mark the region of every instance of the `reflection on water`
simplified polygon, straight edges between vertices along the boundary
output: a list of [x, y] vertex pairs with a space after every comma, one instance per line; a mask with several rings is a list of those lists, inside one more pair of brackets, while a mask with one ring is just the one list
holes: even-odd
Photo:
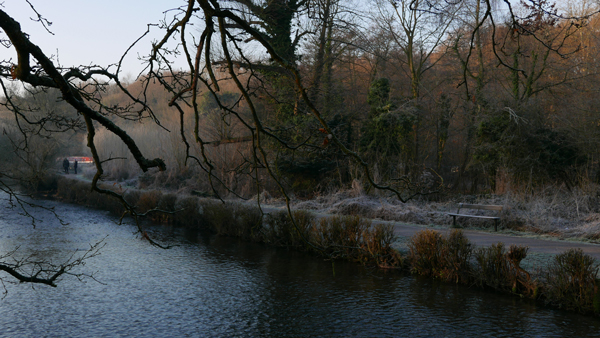
[[500, 337], [585, 337], [598, 336], [600, 324], [596, 319], [538, 307], [527, 301], [394, 273], [386, 273], [343, 262], [332, 262], [283, 249], [273, 249], [228, 238], [175, 232], [153, 227], [155, 235], [180, 246], [167, 250], [154, 248], [137, 238], [131, 225], [117, 225], [106, 213], [52, 202], [42, 202], [57, 205], [57, 210], [69, 224], [63, 226], [49, 215], [41, 214], [44, 220], [34, 230], [27, 221], [0, 206], [0, 249], [5, 251], [20, 245], [22, 255], [30, 248], [43, 251], [44, 255], [58, 262], [74, 250], [84, 250], [91, 244], [108, 235], [102, 254], [84, 267], [86, 272], [97, 271], [96, 276], [103, 284], [65, 279], [55, 288], [25, 285], [7, 285], [8, 293], [0, 303], [0, 336], [25, 337], [87, 336], [94, 337], [136, 336], [145, 337], [187, 336], [214, 337], [463, 337], [477, 336]]

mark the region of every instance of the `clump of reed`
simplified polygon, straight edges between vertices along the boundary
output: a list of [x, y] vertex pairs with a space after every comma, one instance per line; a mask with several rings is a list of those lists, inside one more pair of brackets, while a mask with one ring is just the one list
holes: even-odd
[[174, 206], [175, 211], [172, 216], [172, 223], [174, 226], [187, 228], [192, 229], [200, 227], [203, 222], [203, 211], [202, 207], [199, 202], [199, 198], [192, 196], [185, 196], [177, 199]]
[[215, 200], [204, 199], [199, 201], [202, 208], [203, 226], [220, 235], [233, 236], [242, 238], [248, 240], [261, 241], [261, 224], [262, 214], [259, 208], [255, 206], [244, 205], [240, 203], [230, 202], [223, 202]]
[[[102, 187], [122, 194], [125, 201], [134, 208], [138, 214], [146, 214], [153, 222], [195, 229], [204, 229], [220, 235], [239, 237], [248, 240], [313, 252], [332, 259], [343, 259], [390, 268], [398, 268], [403, 262], [402, 256], [390, 246], [396, 239], [391, 225], [372, 225], [370, 221], [359, 216], [336, 216], [317, 219], [311, 212], [301, 210], [293, 211], [291, 219], [287, 211], [274, 212], [264, 215], [257, 206], [233, 202], [224, 202], [212, 199], [166, 194], [158, 190], [123, 190], [119, 183]], [[123, 215], [124, 207], [116, 198], [90, 190], [89, 182], [76, 181], [65, 178], [58, 179], [57, 195], [65, 201], [108, 210], [119, 216]]]
[[397, 236], [395, 235], [393, 226], [389, 224], [378, 224], [367, 231], [363, 232], [362, 256], [369, 258], [367, 261], [372, 260], [381, 268], [395, 268], [402, 267], [405, 261], [397, 250], [392, 248], [392, 244], [397, 240]]
[[264, 242], [272, 245], [299, 248], [316, 244], [309, 242], [315, 219], [314, 215], [307, 211], [302, 210], [291, 212], [292, 219], [287, 211], [279, 211], [270, 213], [265, 216], [265, 221], [263, 225], [263, 234]]
[[474, 249], [461, 230], [453, 230], [446, 237], [433, 230], [423, 230], [412, 237], [409, 244], [408, 262], [412, 273], [464, 284], [477, 286], [514, 294], [531, 299], [541, 299], [546, 303], [556, 307], [587, 314], [591, 313], [600, 314], [600, 293], [598, 289], [598, 274], [600, 267], [593, 257], [584, 253], [581, 249], [572, 249], [556, 256], [551, 264], [538, 272], [539, 281], [521, 266], [521, 261], [527, 257], [528, 247], [512, 245], [507, 249], [503, 243], [497, 243], [490, 246]]
[[[583, 313], [600, 313], [600, 295], [597, 277], [600, 268], [593, 258], [576, 249], [557, 255], [552, 263], [538, 274], [542, 280], [535, 279], [521, 267], [521, 261], [527, 257], [528, 247], [511, 245], [507, 250], [503, 243], [475, 249], [460, 229], [454, 229], [446, 235], [430, 230], [421, 231], [414, 235], [409, 242], [409, 252], [406, 260], [391, 245], [396, 240], [392, 225], [372, 225], [371, 221], [358, 216], [337, 216], [317, 218], [310, 212], [301, 210], [292, 211], [291, 216], [285, 211], [274, 212], [264, 215], [258, 207], [234, 202], [226, 202], [189, 196], [178, 196], [157, 191], [124, 191], [116, 184], [103, 189], [114, 189], [123, 194], [128, 203], [136, 206], [138, 212], [159, 209], [167, 212], [152, 220], [193, 229], [205, 229], [221, 235], [233, 236], [277, 246], [284, 246], [315, 253], [331, 259], [343, 259], [390, 268], [408, 267], [411, 272], [448, 281], [487, 288], [519, 295], [531, 299], [540, 299], [553, 306]], [[57, 182], [57, 195], [65, 201], [101, 208], [119, 215], [123, 212], [123, 206], [113, 197], [90, 190], [89, 183], [58, 177]]]
[[[55, 196], [66, 202], [106, 210], [116, 215], [120, 215], [124, 210], [123, 205], [115, 198], [106, 194], [102, 194], [92, 190], [89, 182], [74, 180], [58, 176], [57, 183], [56, 192]], [[116, 188], [112, 186], [107, 187], [102, 185], [103, 190], [104, 189]]]
[[470, 262], [473, 251], [473, 246], [460, 229], [454, 229], [446, 236], [442, 236], [439, 232], [431, 230], [420, 231], [412, 237], [409, 243], [409, 253], [408, 257], [411, 272], [421, 275], [429, 276], [442, 279], [442, 280], [466, 283], [470, 280], [472, 268]]
[[339, 216], [325, 217], [318, 219], [308, 211], [299, 210], [291, 212], [293, 220], [287, 212], [283, 211], [268, 214], [265, 220], [264, 241], [274, 245], [298, 248], [313, 252], [330, 259], [344, 259], [365, 264], [373, 264], [387, 268], [395, 268], [400, 267], [403, 261], [400, 254], [390, 246], [396, 240], [392, 226], [379, 224], [372, 227], [371, 221], [358, 216]]
[[532, 278], [530, 273], [521, 268], [520, 263], [527, 256], [528, 247], [511, 245], [507, 252], [503, 243], [497, 243], [487, 247], [481, 248], [475, 251], [475, 256], [477, 264], [474, 275], [475, 283], [481, 286], [490, 287], [497, 290], [510, 292], [535, 298], [538, 296], [538, 282]]
[[131, 205], [137, 205], [140, 199], [142, 192], [139, 190], [132, 189], [134, 190], [128, 190], [123, 193], [123, 197], [126, 202]]
[[528, 247], [511, 245], [508, 252], [502, 243], [476, 249], [460, 229], [454, 229], [445, 236], [436, 231], [430, 230], [424, 230], [414, 235], [409, 242], [409, 253], [408, 257], [411, 272], [416, 274], [433, 277], [446, 281], [465, 284], [473, 284], [483, 287], [488, 287], [501, 291], [506, 291], [535, 298], [538, 294], [538, 284], [527, 271], [521, 268], [520, 263], [527, 256]]
[[[156, 208], [160, 210], [166, 212], [157, 213], [157, 218], [158, 218], [157, 222], [164, 224], [173, 224], [173, 215], [176, 212], [177, 195], [173, 193], [165, 193], [161, 195]], [[170, 215], [169, 213], [174, 213]]]
[[342, 257], [347, 257], [352, 260], [356, 261], [360, 261], [366, 258], [362, 249], [364, 240], [363, 236], [371, 226], [371, 221], [358, 216], [334, 216], [320, 219], [315, 225], [313, 232], [313, 236], [314, 240], [318, 245], [326, 250], [328, 255], [333, 258]]
[[583, 253], [582, 249], [572, 249], [556, 256], [554, 260], [549, 266], [545, 275], [546, 279], [546, 283], [544, 291], [546, 302], [558, 307], [583, 313], [595, 312], [596, 314], [600, 313], [600, 295], [598, 291], [598, 265], [592, 257]]
[[[198, 218], [198, 206], [193, 203], [186, 203], [187, 196], [180, 200], [176, 194], [170, 193], [163, 193], [158, 190], [142, 191], [133, 189], [123, 191], [122, 186], [116, 183], [111, 185], [101, 185], [100, 188], [113, 191], [122, 194], [124, 200], [139, 214], [149, 213], [146, 215], [152, 222], [160, 224], [176, 224], [182, 226], [190, 223], [194, 223], [193, 220]], [[99, 193], [90, 189], [90, 183], [59, 177], [58, 180], [56, 196], [63, 201], [87, 206], [109, 211], [114, 215], [121, 216], [125, 210], [124, 205], [116, 198], [107, 194]], [[195, 222], [194, 226], [199, 225]]]
[[526, 256], [528, 248], [521, 246], [511, 246], [507, 252], [503, 243], [494, 244], [489, 247], [484, 247], [476, 249], [460, 229], [452, 229], [446, 237], [436, 231], [430, 230], [423, 230], [414, 235], [409, 242], [409, 253], [408, 257], [411, 272], [417, 274], [436, 278], [457, 283], [470, 284], [475, 284], [481, 287], [489, 287], [495, 289], [533, 297], [537, 297], [538, 291], [538, 285], [528, 272], [521, 268], [520, 263]]
[[[149, 191], [142, 191], [135, 205], [136, 211], [137, 212], [142, 214], [157, 208], [162, 195], [162, 192], [158, 190], [153, 190]], [[152, 217], [154, 215], [151, 215], [151, 219]]]
[[147, 214], [147, 217], [153, 222], [157, 224], [166, 224], [173, 225], [176, 221], [175, 216], [178, 210], [177, 207], [178, 198], [176, 194], [170, 193], [164, 193], [160, 190], [138, 191], [136, 190], [123, 195], [126, 202], [135, 207], [135, 211], [139, 214]]

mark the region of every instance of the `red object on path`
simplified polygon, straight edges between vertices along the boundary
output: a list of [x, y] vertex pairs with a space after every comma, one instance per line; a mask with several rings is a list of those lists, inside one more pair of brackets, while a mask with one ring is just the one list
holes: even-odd
[[93, 163], [93, 159], [90, 157], [67, 157], [67, 158], [69, 162], [73, 162], [77, 161], [79, 165], [80, 164], [89, 164]]

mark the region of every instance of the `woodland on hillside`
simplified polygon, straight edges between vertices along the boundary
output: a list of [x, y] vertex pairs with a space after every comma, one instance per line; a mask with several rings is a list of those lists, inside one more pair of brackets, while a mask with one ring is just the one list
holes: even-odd
[[[171, 190], [192, 189], [227, 196], [251, 197], [264, 190], [276, 195], [289, 193], [304, 198], [350, 186], [354, 181], [388, 190], [404, 200], [438, 191], [462, 193], [500, 193], [512, 189], [527, 191], [550, 184], [568, 188], [600, 181], [597, 99], [599, 25], [597, 4], [585, 1], [556, 4], [542, 0], [495, 4], [484, 1], [373, 1], [361, 6], [350, 0], [283, 0], [263, 2], [241, 1], [217, 2], [191, 1], [180, 8], [172, 23], [164, 24], [165, 38], [152, 47], [145, 72], [128, 82], [100, 67], [61, 70], [89, 107], [127, 133], [143, 156], [165, 160], [166, 171], [146, 171], [121, 134], [100, 122], [94, 136], [94, 150], [103, 166], [98, 179], [137, 180], [145, 187], [158, 182]], [[32, 181], [42, 179], [60, 156], [89, 154], [86, 123], [57, 87], [25, 82], [25, 87], [3, 80], [2, 139], [3, 172]], [[2, 61], [3, 76], [20, 80], [12, 60]], [[202, 35], [185, 31], [186, 26], [204, 22]], [[174, 55], [187, 60], [189, 69], [174, 68]], [[171, 50], [166, 41], [179, 35], [183, 43]], [[32, 68], [40, 74], [48, 71]]]

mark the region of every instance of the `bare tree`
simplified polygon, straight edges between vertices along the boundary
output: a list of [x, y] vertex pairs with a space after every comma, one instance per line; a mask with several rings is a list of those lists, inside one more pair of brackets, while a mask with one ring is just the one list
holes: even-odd
[[[36, 255], [28, 255], [21, 258], [18, 254], [18, 248], [0, 255], [0, 270], [8, 274], [21, 283], [27, 283], [42, 284], [56, 287], [58, 281], [66, 276], [74, 277], [80, 280], [91, 278], [95, 280], [93, 274], [76, 272], [76, 268], [84, 265], [86, 261], [99, 255], [101, 250], [105, 245], [103, 240], [93, 244], [82, 254], [77, 255], [74, 252], [68, 259], [61, 263], [54, 263], [45, 259], [36, 257]], [[4, 284], [5, 280], [0, 277], [0, 283]]]
[[[569, 65], [570, 60], [577, 60], [581, 45], [573, 44], [576, 37], [589, 19], [598, 13], [595, 11], [587, 11], [585, 15], [571, 15], [557, 10], [554, 4], [545, 0], [522, 1], [518, 4], [507, 1], [499, 2], [487, 0], [474, 2], [472, 6], [464, 6], [463, 25], [452, 32], [455, 55], [461, 67], [462, 76], [459, 85], [463, 90], [464, 100], [463, 110], [466, 132], [463, 153], [458, 176], [454, 184], [455, 189], [466, 175], [466, 170], [475, 163], [473, 159], [473, 150], [477, 125], [485, 117], [499, 111], [517, 111], [533, 97], [552, 90], [580, 79], [581, 75], [572, 70], [580, 66]], [[493, 188], [496, 172], [494, 168], [488, 172]]]
[[[426, 191], [401, 176], [387, 183], [374, 181], [370, 166], [356, 153], [337, 137], [320, 111], [309, 96], [305, 81], [294, 60], [281, 54], [272, 44], [268, 35], [260, 29], [261, 25], [253, 21], [249, 21], [236, 13], [252, 11], [252, 6], [247, 2], [248, 10], [230, 9], [223, 7], [217, 1], [198, 1], [204, 19], [205, 27], [193, 52], [183, 45], [184, 55], [188, 55], [190, 86], [174, 90], [171, 104], [184, 114], [183, 105], [194, 105], [193, 100], [198, 96], [199, 82], [203, 82], [205, 88], [213, 93], [213, 97], [218, 98], [219, 82], [212, 72], [216, 64], [225, 68], [230, 78], [236, 85], [240, 99], [248, 113], [244, 113], [237, 108], [216, 100], [221, 109], [229, 112], [238, 119], [252, 137], [252, 156], [249, 160], [255, 170], [264, 169], [278, 185], [281, 192], [289, 202], [288, 188], [279, 173], [277, 166], [277, 152], [272, 151], [273, 143], [289, 151], [299, 151], [303, 149], [317, 149], [333, 144], [362, 167], [369, 182], [377, 188], [391, 192], [404, 201]], [[284, 130], [268, 124], [269, 119], [260, 109], [265, 103], [254, 97], [256, 85], [265, 82], [264, 67], [265, 62], [271, 62], [280, 69], [281, 75], [292, 82], [294, 91], [299, 99], [295, 110], [297, 115], [293, 120], [296, 124], [301, 123], [314, 127], [301, 130], [292, 125]], [[246, 44], [252, 41], [254, 49], [267, 53], [269, 60], [252, 60]], [[190, 0], [184, 16], [172, 26], [184, 27], [190, 23], [188, 13], [193, 12], [196, 2]], [[203, 154], [201, 158], [196, 158], [197, 162], [211, 175], [212, 171], [211, 160]], [[175, 29], [170, 29], [162, 41], [166, 41], [173, 36]], [[206, 143], [200, 134], [195, 133], [196, 142], [202, 144]], [[303, 132], [300, 137], [289, 137], [292, 132]], [[190, 93], [191, 104], [185, 101], [185, 94]], [[303, 11], [299, 8], [293, 15], [301, 15]], [[158, 43], [154, 50], [159, 50], [164, 46]], [[220, 47], [220, 52], [215, 54], [216, 45]], [[261, 184], [256, 174], [257, 186]], [[197, 109], [194, 114], [199, 115]]]
[[[0, 61], [0, 76], [5, 96], [4, 107], [13, 114], [15, 123], [36, 126], [48, 134], [85, 126], [87, 145], [94, 160], [96, 171], [91, 183], [92, 190], [113, 196], [125, 206], [126, 212], [136, 219], [141, 216], [118, 192], [103, 188], [99, 185], [104, 173], [104, 164], [113, 158], [102, 158], [95, 142], [96, 130], [101, 128], [115, 135], [123, 142], [141, 170], [145, 172], [153, 168], [165, 171], [166, 165], [161, 158], [149, 159], [142, 154], [137, 143], [117, 122], [121, 120], [138, 120], [149, 119], [161, 125], [147, 101], [147, 90], [151, 81], [157, 81], [173, 95], [168, 104], [180, 113], [180, 136], [186, 150], [186, 161], [191, 160], [206, 172], [215, 193], [219, 187], [231, 191], [217, 171], [205, 147], [211, 142], [203, 139], [200, 131], [200, 112], [197, 101], [202, 89], [211, 93], [220, 109], [239, 121], [245, 128], [252, 143], [252, 154], [246, 160], [260, 192], [262, 181], [258, 171], [266, 171], [278, 185], [289, 204], [289, 193], [276, 168], [277, 153], [272, 151], [272, 143], [291, 151], [302, 149], [321, 149], [324, 144], [331, 142], [362, 166], [369, 181], [378, 188], [392, 192], [404, 201], [422, 192], [417, 186], [403, 179], [387, 184], [373, 180], [368, 164], [339, 140], [308, 96], [304, 82], [296, 65], [295, 48], [302, 32], [291, 41], [291, 23], [306, 11], [307, 1], [274, 1], [262, 6], [250, 1], [239, 1], [232, 8], [222, 8], [217, 1], [189, 1], [182, 6], [172, 22], [163, 24], [164, 38], [154, 44], [149, 56], [141, 93], [133, 94], [119, 81], [120, 64], [116, 64], [116, 72], [110, 72], [111, 67], [91, 66], [63, 68], [56, 65], [22, 30], [20, 24], [4, 11], [0, 9], [0, 26], [3, 46], [16, 52], [17, 60], [8, 59]], [[286, 79], [298, 99], [295, 110], [304, 114], [294, 120], [312, 119], [316, 124], [313, 130], [300, 138], [290, 138], [286, 130], [278, 130], [264, 123], [270, 119], [258, 109], [264, 103], [253, 97], [257, 91], [274, 73]], [[70, 120], [64, 120], [64, 116], [48, 114], [32, 121], [32, 108], [18, 101], [17, 96], [6, 89], [6, 80], [22, 83], [27, 90], [57, 89], [61, 99], [76, 111], [77, 115]], [[52, 284], [61, 275], [69, 272], [72, 265], [67, 264], [57, 270], [43, 268], [33, 269], [29, 275], [17, 272], [28, 266], [41, 266], [37, 262], [19, 261], [14, 264], [3, 265], [5, 271], [22, 281]], [[185, 57], [189, 69], [184, 72], [174, 72], [168, 56], [174, 50], [169, 50], [166, 41], [176, 36], [180, 42], [178, 47]], [[114, 106], [103, 103], [103, 94], [112, 82], [130, 99], [131, 104]], [[234, 83], [238, 93], [238, 97], [230, 102], [220, 101], [220, 83], [225, 80]], [[184, 117], [190, 107], [194, 116], [193, 137], [200, 150], [199, 154], [192, 153], [186, 132], [189, 128]], [[189, 27], [197, 19], [204, 19], [204, 28], [199, 37], [195, 37]], [[251, 49], [261, 49], [268, 54], [268, 60], [249, 57]], [[28, 150], [28, 143], [32, 138], [31, 130], [22, 129], [24, 150]], [[213, 71], [219, 68], [225, 69], [229, 77], [217, 79]], [[9, 195], [20, 203], [26, 200], [7, 188]], [[37, 13], [40, 24], [47, 24], [43, 16]], [[50, 130], [49, 126], [60, 126], [59, 130]]]
[[[99, 192], [112, 195], [127, 205], [120, 194], [98, 187], [98, 180], [102, 177], [104, 160], [100, 159], [94, 141], [96, 126], [102, 126], [116, 135], [125, 143], [142, 170], [153, 168], [165, 169], [165, 163], [160, 159], [149, 160], [142, 155], [136, 144], [126, 132], [115, 124], [107, 115], [109, 114], [125, 118], [141, 118], [145, 111], [147, 116], [152, 114], [143, 102], [133, 99], [142, 107], [134, 110], [133, 106], [123, 107], [110, 107], [103, 105], [99, 98], [108, 81], [113, 81], [119, 84], [118, 76], [101, 67], [91, 66], [64, 69], [56, 66], [50, 58], [36, 45], [30, 40], [28, 35], [21, 30], [20, 24], [4, 11], [0, 9], [0, 28], [3, 34], [0, 39], [3, 46], [14, 50], [17, 55], [16, 63], [11, 59], [0, 60], [0, 83], [4, 96], [3, 106], [11, 113], [20, 138], [13, 143], [16, 154], [26, 160], [25, 156], [32, 155], [32, 142], [39, 137], [49, 138], [52, 134], [85, 127], [87, 131], [87, 142], [96, 164], [97, 171], [90, 188]], [[12, 253], [7, 253], [0, 264], [0, 268], [21, 282], [40, 283], [54, 286], [57, 279], [64, 275], [84, 276], [71, 271], [87, 259], [96, 256], [101, 245], [97, 244], [91, 246], [90, 250], [82, 256], [73, 257], [62, 264], [54, 264], [29, 258], [15, 259]], [[78, 116], [74, 117], [46, 110], [41, 116], [36, 107], [18, 99], [18, 94], [7, 90], [7, 82], [18, 81], [24, 85], [24, 90], [34, 92], [54, 89], [60, 92], [61, 99], [77, 111]], [[7, 194], [10, 205], [21, 208], [27, 216], [27, 208], [37, 206], [12, 188], [11, 180], [19, 178], [4, 170], [0, 175], [0, 189]], [[46, 23], [45, 19], [39, 14], [39, 22]], [[133, 208], [129, 207], [128, 211], [137, 216]], [[31, 216], [33, 223], [36, 219]], [[127, 91], [121, 86], [122, 91]]]
[[[455, 21], [457, 14], [461, 8], [463, 2], [429, 1], [403, 1], [381, 0], [376, 2], [373, 21], [393, 42], [394, 48], [400, 50], [399, 64], [402, 71], [410, 82], [410, 92], [404, 95], [410, 98], [414, 107], [420, 107], [422, 97], [423, 81], [426, 73], [431, 71], [449, 50], [447, 43], [447, 33]], [[413, 110], [416, 114], [412, 134], [414, 148], [411, 152], [413, 165], [420, 164], [422, 140], [422, 132], [421, 127], [424, 117], [419, 108]]]
[[[366, 181], [374, 187], [403, 201], [436, 191], [437, 187], [419, 177], [397, 176], [377, 179], [372, 166], [347, 142], [336, 133], [317, 99], [320, 86], [328, 86], [333, 71], [331, 43], [333, 39], [332, 21], [342, 1], [277, 0], [271, 1], [240, 0], [230, 1], [204, 0], [181, 0], [181, 6], [170, 11], [173, 20], [166, 20], [158, 26], [165, 35], [153, 44], [149, 53], [144, 59], [146, 67], [136, 83], [138, 91], [134, 93], [119, 78], [121, 63], [109, 66], [60, 67], [37, 46], [8, 13], [0, 9], [0, 41], [5, 48], [15, 51], [18, 58], [0, 61], [0, 77], [5, 99], [3, 103], [22, 138], [13, 145], [27, 153], [35, 137], [52, 137], [53, 133], [84, 129], [88, 148], [94, 160], [96, 170], [90, 189], [117, 198], [134, 219], [143, 216], [127, 203], [121, 193], [100, 187], [106, 163], [115, 159], [97, 149], [96, 130], [114, 135], [123, 143], [141, 171], [165, 170], [167, 166], [162, 158], [149, 159], [122, 125], [123, 120], [151, 122], [166, 130], [149, 102], [153, 82], [169, 93], [168, 106], [178, 118], [177, 130], [168, 130], [180, 140], [185, 151], [183, 165], [194, 165], [205, 173], [214, 194], [220, 197], [223, 192], [237, 194], [230, 184], [209, 146], [235, 142], [249, 142], [249, 151], [239, 153], [239, 173], [251, 177], [255, 186], [254, 193], [261, 193], [268, 181], [274, 183], [287, 201], [288, 212], [293, 189], [280, 170], [282, 155], [315, 154], [327, 161], [327, 149], [334, 147], [361, 170]], [[447, 35], [462, 1], [391, 1], [379, 7], [382, 27], [402, 52], [405, 72], [410, 80], [410, 97], [417, 101], [421, 97], [424, 75], [433, 69], [443, 53]], [[491, 53], [498, 64], [519, 75], [521, 82], [528, 73], [517, 64], [508, 62], [497, 39], [498, 18], [490, 0], [479, 1], [476, 15], [462, 42], [466, 43], [465, 53], [457, 53], [467, 92], [471, 83], [484, 80], [483, 72], [474, 71], [472, 53], [484, 53], [479, 35], [486, 28], [491, 30]], [[36, 115], [34, 110], [6, 87], [10, 81], [22, 84], [25, 89], [34, 92], [54, 90], [75, 113], [68, 117], [58, 114]], [[561, 48], [544, 40], [528, 21], [527, 16], [518, 17], [509, 1], [505, 1], [509, 14], [509, 27], [534, 39], [554, 53], [563, 55]], [[318, 43], [314, 71], [307, 71], [298, 52], [299, 42], [309, 34], [314, 34]], [[128, 104], [114, 105], [104, 100], [108, 88], [121, 91], [128, 100]], [[543, 5], [543, 0], [531, 0], [530, 6], [545, 17], [567, 20]], [[221, 129], [209, 139], [203, 131], [205, 121], [212, 120]], [[318, 13], [320, 24], [314, 32], [307, 24], [314, 13]], [[173, 61], [175, 54], [184, 58], [185, 70], [176, 70]], [[206, 111], [200, 101], [207, 96], [213, 99], [215, 105]], [[8, 188], [7, 193], [19, 203], [25, 200]], [[534, 87], [525, 80], [526, 92], [533, 94]], [[25, 274], [11, 274], [17, 278], [28, 282]], [[47, 23], [42, 15], [35, 12], [40, 23]], [[42, 278], [53, 283], [53, 273]], [[234, 135], [227, 127], [234, 125], [237, 129]], [[419, 137], [418, 124], [413, 136]], [[37, 271], [28, 276], [41, 276]], [[483, 90], [477, 83], [476, 91]], [[415, 148], [421, 143], [416, 139]], [[175, 40], [175, 46], [168, 43]]]

